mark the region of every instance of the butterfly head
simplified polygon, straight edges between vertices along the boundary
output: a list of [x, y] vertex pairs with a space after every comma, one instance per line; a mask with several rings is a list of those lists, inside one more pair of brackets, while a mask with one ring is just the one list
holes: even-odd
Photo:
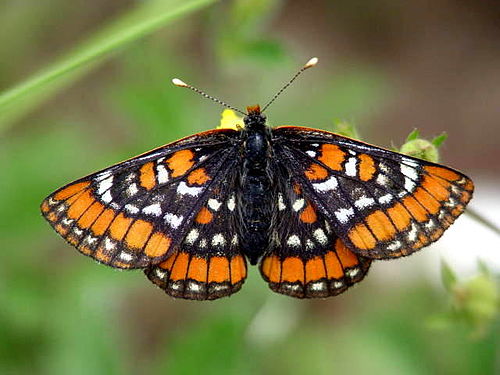
[[248, 106], [247, 109], [247, 113], [244, 119], [245, 126], [247, 129], [252, 128], [260, 127], [264, 127], [266, 122], [266, 116], [262, 113], [259, 105], [256, 105], [252, 106]]

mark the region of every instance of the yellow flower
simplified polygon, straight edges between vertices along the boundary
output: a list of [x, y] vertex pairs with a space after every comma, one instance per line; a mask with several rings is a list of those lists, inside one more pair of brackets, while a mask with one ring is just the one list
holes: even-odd
[[237, 115], [233, 110], [229, 109], [226, 109], [222, 112], [220, 125], [216, 128], [219, 129], [225, 129], [227, 128], [237, 130], [238, 130], [245, 127], [244, 126], [243, 118]]

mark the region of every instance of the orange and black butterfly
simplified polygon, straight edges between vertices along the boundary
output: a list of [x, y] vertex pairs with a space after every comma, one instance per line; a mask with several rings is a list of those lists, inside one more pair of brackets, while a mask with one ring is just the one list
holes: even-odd
[[[396, 258], [409, 255], [437, 240], [464, 210], [472, 195], [473, 183], [467, 176], [450, 168], [404, 155], [325, 131], [295, 126], [269, 127], [259, 106], [247, 107], [243, 128], [212, 130], [193, 135], [95, 173], [64, 186], [45, 199], [40, 207], [43, 215], [59, 234], [82, 253], [112, 267], [124, 269], [143, 269], [147, 277], [171, 296], [199, 300], [209, 300], [231, 295], [240, 289], [247, 275], [247, 259], [251, 265], [259, 264], [261, 274], [273, 291], [299, 298], [327, 297], [339, 294], [364, 278], [373, 260]], [[311, 59], [297, 74], [314, 65], [318, 59]], [[175, 84], [200, 91], [178, 80], [174, 80]]]

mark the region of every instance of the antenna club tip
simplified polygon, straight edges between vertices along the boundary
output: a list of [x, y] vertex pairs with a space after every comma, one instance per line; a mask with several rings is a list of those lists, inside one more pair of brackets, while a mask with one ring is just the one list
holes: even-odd
[[172, 83], [176, 86], [181, 87], [188, 87], [188, 85], [184, 82], [181, 80], [177, 78], [173, 78], [175, 79], [172, 79]]
[[316, 57], [311, 58], [304, 66], [304, 69], [307, 69], [313, 67], [318, 63], [319, 59]]

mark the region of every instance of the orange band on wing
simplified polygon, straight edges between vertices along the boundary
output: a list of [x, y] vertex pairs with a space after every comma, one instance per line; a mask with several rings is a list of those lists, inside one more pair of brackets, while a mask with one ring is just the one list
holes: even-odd
[[287, 282], [304, 282], [304, 266], [303, 262], [300, 258], [296, 257], [286, 257], [282, 262], [282, 281]]
[[317, 218], [317, 215], [315, 210], [309, 202], [307, 205], [301, 213], [300, 216], [300, 220], [305, 223], [312, 223], [316, 222]]
[[217, 256], [210, 258], [209, 267], [209, 273], [207, 282], [211, 283], [212, 282], [220, 283], [229, 281], [229, 260], [225, 257], [221, 257]]
[[323, 278], [326, 278], [326, 271], [324, 262], [322, 257], [317, 256], [305, 262], [305, 279], [306, 283], [316, 281]]
[[60, 201], [60, 200], [64, 200], [68, 198], [81, 191], [90, 185], [90, 182], [82, 182], [74, 184], [73, 184], [61, 190], [54, 195], [54, 199]]
[[374, 175], [376, 171], [375, 164], [373, 158], [365, 154], [361, 154], [360, 156], [359, 154], [359, 171], [360, 179], [363, 181], [367, 181], [371, 179]]
[[207, 224], [211, 222], [213, 218], [213, 216], [211, 212], [205, 207], [203, 207], [198, 213], [195, 219], [196, 222], [200, 224]]
[[321, 156], [317, 159], [330, 168], [337, 171], [342, 171], [342, 164], [345, 159], [345, 153], [338, 146], [330, 144], [323, 144], [321, 148]]
[[110, 233], [113, 238], [118, 241], [122, 240], [132, 222], [132, 218], [127, 218], [122, 214], [124, 213], [119, 213], [114, 219], [109, 228]]
[[67, 212], [67, 216], [72, 219], [78, 219], [87, 209], [91, 205], [96, 201], [92, 196], [90, 190], [85, 190], [87, 191], [83, 192], [75, 202], [71, 204]]
[[439, 167], [435, 166], [425, 166], [424, 169], [427, 172], [431, 174], [442, 178], [449, 181], [455, 181], [459, 179], [460, 177], [457, 173], [446, 168]]
[[206, 259], [194, 256], [192, 258], [190, 263], [187, 277], [198, 282], [207, 283], [207, 271], [208, 267]]
[[189, 174], [187, 179], [189, 184], [192, 185], [202, 185], [206, 183], [206, 182], [210, 180], [210, 178], [207, 174], [204, 168], [199, 168], [194, 170]]
[[310, 166], [304, 173], [306, 177], [310, 180], [321, 180], [325, 179], [328, 175], [328, 173], [326, 169], [317, 164], [314, 163], [310, 165]]
[[172, 172], [172, 177], [178, 177], [184, 174], [194, 165], [194, 161], [191, 159], [194, 157], [194, 153], [190, 150], [181, 150], [174, 153], [170, 158], [166, 160], [167, 165], [168, 165]]
[[150, 238], [144, 249], [146, 255], [153, 258], [165, 255], [168, 251], [170, 247], [171, 242], [171, 238], [168, 237], [162, 233], [156, 232]]
[[136, 220], [131, 226], [126, 236], [125, 240], [128, 246], [133, 249], [142, 249], [149, 237], [153, 229], [153, 225], [147, 221], [141, 220]]
[[246, 270], [245, 261], [241, 255], [237, 255], [232, 258], [230, 263], [231, 277], [231, 282], [233, 285], [243, 280], [246, 276]]
[[156, 183], [156, 179], [154, 170], [154, 166], [153, 162], [151, 162], [144, 164], [140, 169], [140, 174], [139, 178], [140, 184], [143, 187], [148, 190], [150, 190], [155, 187]]

